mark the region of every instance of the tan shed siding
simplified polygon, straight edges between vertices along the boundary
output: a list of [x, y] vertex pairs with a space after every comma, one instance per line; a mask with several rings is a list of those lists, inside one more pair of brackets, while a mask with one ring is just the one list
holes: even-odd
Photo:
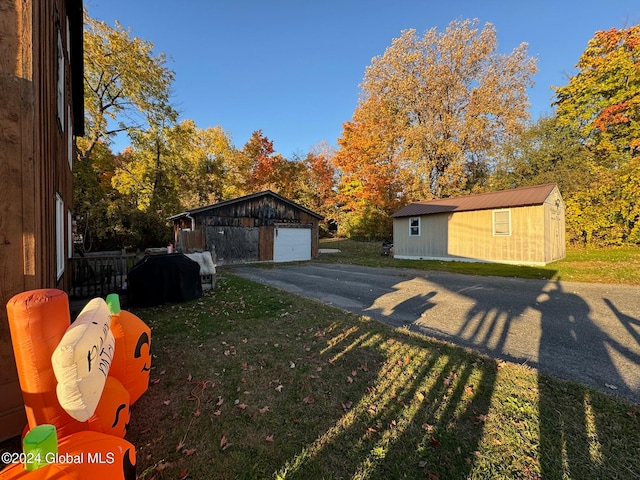
[[447, 224], [449, 214], [439, 214], [435, 215], [425, 216], [420, 217], [420, 236], [409, 236], [409, 225], [410, 219], [415, 217], [403, 217], [395, 219], [394, 224], [394, 252], [398, 255], [429, 258], [430, 257], [445, 257], [447, 254]]
[[566, 254], [565, 206], [557, 187], [549, 196], [545, 202], [544, 207], [544, 228], [546, 233], [545, 237], [544, 254], [546, 262], [550, 262], [564, 258]]
[[535, 225], [541, 225], [543, 206], [509, 208], [511, 219], [511, 235], [493, 235], [493, 210], [486, 210], [467, 212], [460, 212], [452, 214], [449, 224], [449, 256], [464, 259], [477, 259], [491, 261], [522, 262], [542, 262], [544, 254], [544, 234], [541, 228]]

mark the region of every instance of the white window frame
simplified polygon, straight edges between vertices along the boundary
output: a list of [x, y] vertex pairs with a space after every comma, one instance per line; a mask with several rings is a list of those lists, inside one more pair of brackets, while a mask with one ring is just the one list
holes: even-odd
[[65, 211], [64, 202], [60, 193], [55, 193], [55, 231], [56, 239], [55, 243], [56, 247], [56, 263], [57, 279], [58, 281], [64, 272], [66, 259], [65, 256], [66, 232], [65, 225]]
[[[511, 209], [500, 209], [492, 211], [492, 218], [493, 222], [492, 228], [493, 232], [493, 236], [511, 236]], [[497, 221], [496, 218], [497, 214], [501, 214], [502, 213], [507, 213], [507, 221], [501, 221], [503, 220]], [[506, 232], [505, 229], [499, 227], [504, 227], [506, 224]]]
[[[409, 236], [420, 236], [421, 234], [421, 218], [419, 217], [410, 217], [409, 220]], [[414, 225], [414, 221], [416, 222]]]
[[67, 248], [68, 246], [67, 258], [72, 258], [73, 254], [73, 215], [71, 210], [67, 210]]

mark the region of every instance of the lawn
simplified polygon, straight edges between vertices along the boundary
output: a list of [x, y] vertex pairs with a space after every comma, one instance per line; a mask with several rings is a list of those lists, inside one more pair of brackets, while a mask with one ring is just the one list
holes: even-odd
[[438, 341], [431, 340], [228, 274], [222, 271], [217, 288], [198, 301], [136, 311], [152, 328], [153, 373], [150, 388], [133, 408], [128, 439], [137, 446], [139, 478], [150, 479], [459, 479], [541, 478], [610, 479], [640, 478], [640, 407], [579, 385], [543, 376], [525, 366], [499, 362]]
[[598, 283], [614, 283], [640, 285], [640, 247], [635, 246], [600, 248], [569, 247], [565, 258], [542, 267], [535, 267], [499, 264], [418, 260], [403, 260], [381, 255], [382, 249], [381, 242], [359, 242], [342, 239], [326, 239], [320, 241], [320, 248], [339, 249], [340, 253], [322, 254], [317, 261], [333, 263], [350, 263], [371, 266], [388, 266], [482, 275], [489, 275]]

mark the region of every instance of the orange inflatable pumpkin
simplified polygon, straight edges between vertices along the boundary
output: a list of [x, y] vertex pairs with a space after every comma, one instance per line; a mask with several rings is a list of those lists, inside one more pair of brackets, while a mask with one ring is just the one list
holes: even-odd
[[110, 375], [118, 379], [130, 393], [132, 405], [148, 389], [151, 360], [150, 346], [151, 338], [151, 330], [139, 317], [125, 310], [120, 310], [119, 301], [110, 295], [107, 300], [111, 310], [111, 330], [115, 339], [115, 355], [111, 366]]
[[52, 355], [70, 326], [70, 315], [67, 293], [56, 289], [39, 289], [16, 294], [7, 304], [7, 310], [12, 341], [20, 385], [22, 391], [29, 428], [43, 424], [53, 424], [56, 428], [59, 439], [74, 433], [86, 430], [96, 430], [123, 437], [129, 422], [130, 395], [116, 378], [107, 378], [105, 382], [103, 392], [92, 416], [85, 422], [81, 422], [71, 417], [61, 406], [56, 392], [58, 384], [54, 372], [52, 361]]
[[51, 460], [54, 462], [32, 471], [26, 471], [23, 463], [13, 463], [0, 472], [0, 480], [12, 480], [16, 479], [33, 480], [82, 480], [93, 479], [136, 480], [136, 460], [135, 447], [126, 440], [102, 433], [85, 431], [76, 433], [63, 438], [58, 442], [58, 454], [48, 454], [47, 461]]

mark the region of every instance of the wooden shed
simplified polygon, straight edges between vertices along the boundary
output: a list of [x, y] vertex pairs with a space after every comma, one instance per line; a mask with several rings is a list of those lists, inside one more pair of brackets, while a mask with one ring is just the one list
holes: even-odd
[[174, 237], [176, 249], [184, 253], [206, 250], [211, 251], [215, 264], [222, 265], [263, 261], [281, 262], [309, 260], [319, 254], [319, 222], [323, 217], [294, 202], [268, 190], [249, 195], [186, 211], [170, 218], [174, 224]]
[[22, 398], [15, 367], [5, 306], [12, 296], [26, 290], [42, 288], [57, 288], [67, 291], [70, 286], [69, 278], [71, 246], [73, 135], [83, 135], [83, 0], [0, 0], [0, 270], [2, 274], [0, 285], [0, 389], [3, 393], [0, 403], [0, 440], [20, 434], [26, 422]]
[[412, 203], [393, 214], [394, 255], [398, 258], [411, 259], [474, 261], [530, 265], [543, 265], [565, 257], [565, 206], [556, 183], [460, 197]]

